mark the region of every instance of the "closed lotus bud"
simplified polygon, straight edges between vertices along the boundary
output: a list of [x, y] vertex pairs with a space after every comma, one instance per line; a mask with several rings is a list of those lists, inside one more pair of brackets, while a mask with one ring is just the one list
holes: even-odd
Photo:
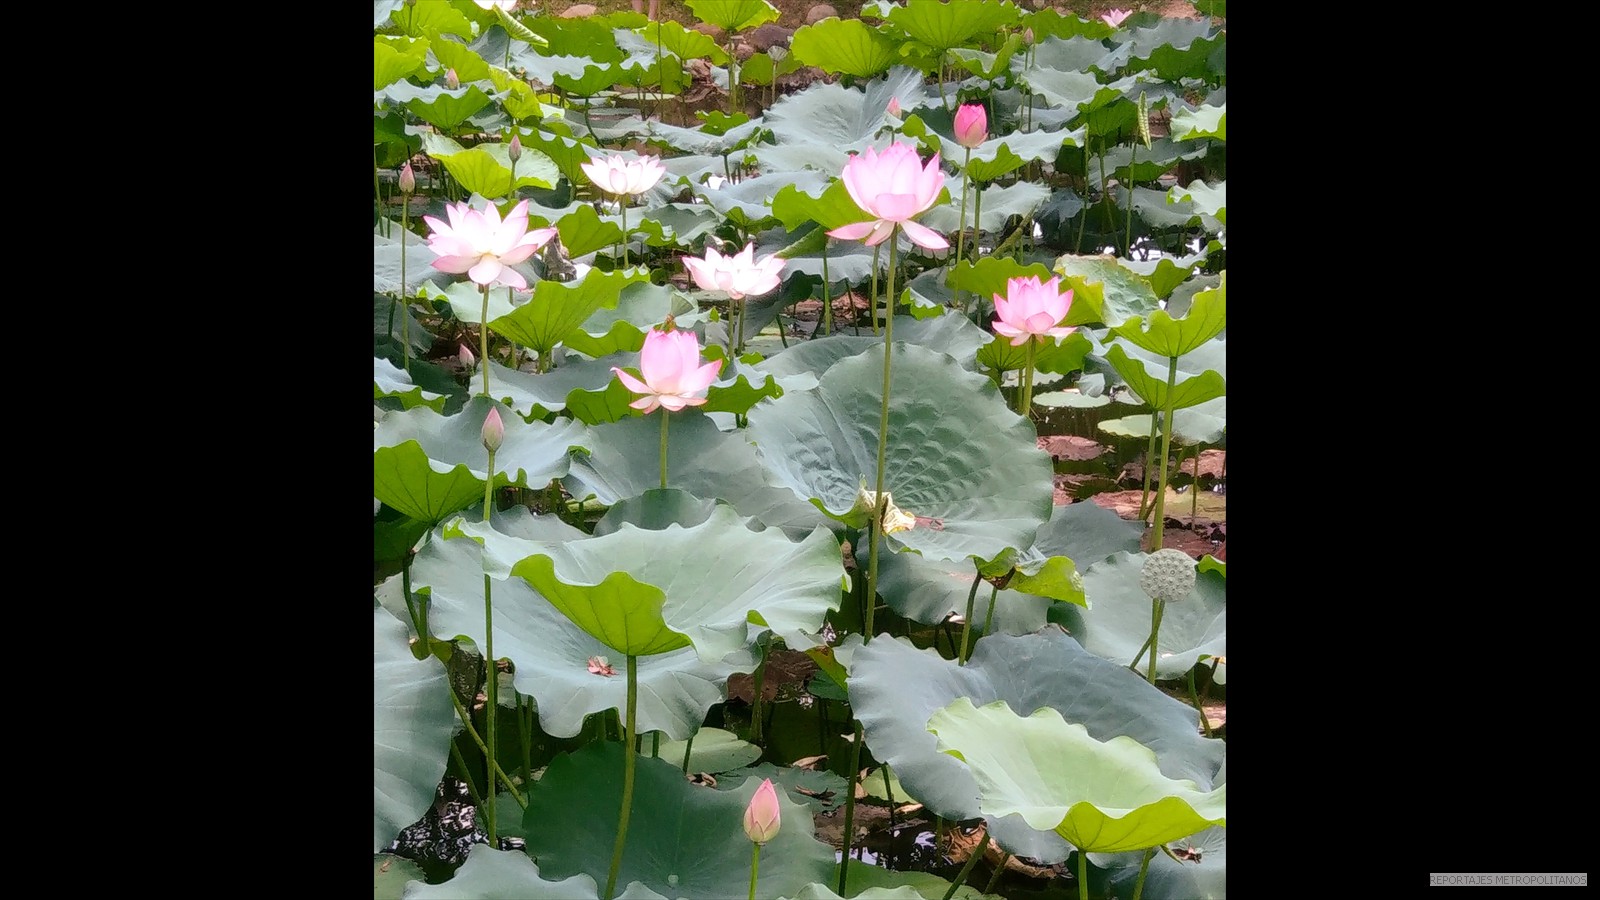
[[447, 88], [453, 90], [460, 87], [460, 80], [456, 71], [452, 67], [446, 71], [446, 82]]
[[475, 363], [475, 357], [468, 346], [460, 343], [458, 357], [461, 364], [465, 367], [470, 369]]
[[504, 435], [504, 427], [497, 409], [492, 407], [485, 420], [481, 433], [483, 444], [490, 454], [496, 452], [502, 444]]
[[966, 148], [976, 148], [986, 140], [988, 127], [986, 109], [982, 104], [965, 104], [958, 109], [954, 118], [954, 133], [957, 143]]
[[508, 156], [514, 166], [522, 154], [523, 149], [518, 135], [514, 135], [507, 149]]
[[1023, 30], [1022, 37], [1024, 45], [1030, 46], [1034, 44], [1035, 40], [1035, 34], [1032, 28], [1030, 27]]
[[900, 117], [902, 113], [901, 106], [897, 97], [892, 97], [887, 105], [887, 113], [891, 116]]
[[1181, 550], [1166, 548], [1153, 552], [1144, 562], [1139, 579], [1140, 589], [1153, 599], [1173, 602], [1186, 598], [1194, 588], [1196, 581], [1196, 565], [1194, 559]]
[[758, 844], [764, 844], [772, 840], [780, 830], [780, 812], [777, 795], [771, 779], [764, 779], [752, 798], [744, 814], [743, 827], [749, 839]]
[[415, 188], [415, 176], [408, 160], [403, 166], [400, 173], [398, 182], [401, 192], [408, 195], [414, 192]]

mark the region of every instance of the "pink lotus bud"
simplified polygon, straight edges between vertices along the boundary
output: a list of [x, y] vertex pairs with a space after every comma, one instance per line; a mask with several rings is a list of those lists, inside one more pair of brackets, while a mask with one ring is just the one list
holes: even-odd
[[452, 67], [446, 71], [446, 82], [447, 88], [453, 90], [460, 87], [460, 80], [456, 71]]
[[1101, 16], [1102, 20], [1111, 27], [1116, 28], [1127, 18], [1132, 14], [1132, 10], [1112, 9]]
[[523, 148], [520, 142], [519, 136], [514, 134], [512, 139], [507, 149], [508, 156], [514, 166], [522, 154]]
[[902, 113], [901, 106], [897, 97], [892, 97], [887, 105], [887, 112], [889, 116], [900, 117]]
[[414, 192], [415, 188], [415, 179], [413, 171], [408, 160], [403, 166], [400, 173], [398, 181], [401, 192], [408, 195]]
[[766, 844], [780, 831], [780, 813], [776, 791], [770, 779], [764, 779], [752, 798], [743, 818], [743, 827], [749, 839], [758, 844]]
[[497, 408], [492, 408], [487, 416], [481, 431], [482, 442], [487, 450], [491, 453], [496, 452], [502, 445], [504, 434], [504, 427]]
[[987, 137], [987, 116], [985, 107], [980, 104], [965, 104], [958, 109], [954, 118], [954, 132], [957, 143], [968, 148], [977, 148]]
[[1024, 45], [1030, 46], [1034, 44], [1035, 40], [1035, 34], [1032, 28], [1028, 27], [1023, 30], [1022, 37]]
[[458, 357], [462, 366], [471, 369], [475, 363], [475, 357], [468, 346], [463, 343], [459, 345], [459, 350]]

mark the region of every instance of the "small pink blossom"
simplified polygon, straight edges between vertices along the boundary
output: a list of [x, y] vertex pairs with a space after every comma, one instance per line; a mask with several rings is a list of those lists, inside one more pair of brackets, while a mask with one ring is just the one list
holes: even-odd
[[1059, 293], [1059, 275], [1042, 284], [1036, 275], [1023, 278], [1010, 278], [1007, 283], [1007, 297], [993, 295], [997, 319], [992, 326], [996, 334], [1009, 338], [1012, 346], [1020, 346], [1037, 337], [1062, 338], [1073, 331], [1074, 327], [1057, 327], [1067, 314], [1073, 298], [1073, 290]]
[[902, 114], [902, 109], [898, 97], [891, 97], [886, 107], [886, 111], [889, 116], [899, 118]]
[[664, 166], [653, 156], [642, 156], [631, 161], [617, 153], [605, 158], [591, 158], [588, 163], [580, 164], [582, 170], [600, 190], [613, 195], [642, 195], [656, 185], [665, 174]]
[[753, 256], [753, 244], [748, 244], [740, 253], [724, 256], [712, 247], [708, 247], [704, 258], [685, 257], [683, 261], [698, 286], [702, 289], [724, 291], [734, 300], [741, 300], [748, 296], [765, 294], [777, 288], [781, 282], [780, 274], [785, 263], [783, 259], [769, 253], [757, 262]]
[[449, 90], [454, 90], [460, 87], [460, 80], [455, 68], [449, 68], [446, 72], [446, 85]]
[[514, 166], [522, 154], [523, 150], [519, 135], [514, 134], [507, 148], [508, 157]]
[[611, 369], [630, 391], [644, 395], [628, 405], [647, 414], [659, 407], [674, 411], [706, 403], [706, 397], [702, 395], [719, 373], [724, 361], [719, 360], [701, 365], [700, 346], [693, 332], [680, 330], [664, 331], [652, 329], [647, 333], [640, 355], [641, 380], [617, 367]]
[[986, 140], [988, 127], [986, 109], [982, 104], [965, 104], [958, 109], [954, 118], [954, 132], [957, 143], [967, 148], [976, 148]]
[[764, 844], [772, 840], [780, 830], [781, 816], [775, 787], [770, 779], [764, 779], [753, 796], [744, 814], [743, 827], [750, 840], [758, 844]]
[[586, 662], [589, 673], [608, 677], [616, 674], [614, 667], [610, 665], [605, 657], [595, 656], [590, 656]]
[[475, 363], [475, 356], [467, 345], [463, 343], [458, 345], [458, 358], [462, 366], [470, 370]]
[[403, 194], [410, 194], [414, 192], [415, 188], [415, 175], [408, 160], [403, 166], [399, 175], [398, 186]]
[[504, 435], [504, 426], [497, 408], [492, 407], [487, 415], [481, 430], [481, 438], [483, 444], [490, 454], [495, 453], [502, 446]]
[[1116, 9], [1112, 9], [1101, 16], [1102, 20], [1111, 27], [1116, 28], [1126, 19], [1132, 14], [1132, 10]]
[[875, 246], [887, 239], [896, 225], [903, 227], [912, 242], [927, 249], [940, 250], [949, 248], [948, 242], [936, 232], [909, 219], [933, 207], [944, 183], [938, 153], [924, 166], [915, 150], [907, 144], [896, 142], [881, 154], [869, 147], [863, 154], [852, 156], [845, 166], [842, 177], [850, 197], [874, 220], [846, 225], [828, 232], [829, 236], [847, 240], [865, 239], [866, 246]]
[[433, 231], [428, 240], [428, 246], [439, 258], [431, 263], [436, 269], [453, 274], [467, 274], [472, 281], [483, 286], [499, 283], [524, 291], [528, 286], [524, 277], [510, 267], [527, 259], [558, 233], [554, 226], [528, 231], [528, 201], [522, 200], [510, 210], [503, 221], [492, 203], [482, 212], [464, 202], [446, 206], [449, 225], [429, 215], [423, 218]]

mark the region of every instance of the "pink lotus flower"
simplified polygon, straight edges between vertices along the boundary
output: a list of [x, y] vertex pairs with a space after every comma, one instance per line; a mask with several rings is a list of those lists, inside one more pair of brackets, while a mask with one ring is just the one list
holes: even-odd
[[993, 296], [998, 320], [992, 325], [995, 333], [1010, 338], [1011, 346], [1020, 346], [1036, 337], [1060, 338], [1072, 333], [1074, 327], [1056, 327], [1067, 316], [1073, 297], [1073, 291], [1069, 289], [1065, 294], [1058, 293], [1060, 277], [1054, 277], [1042, 284], [1036, 275], [1025, 278], [1010, 278], [1007, 283], [1007, 297]]
[[524, 290], [528, 287], [525, 277], [509, 267], [527, 259], [557, 234], [557, 228], [549, 227], [528, 231], [527, 200], [522, 200], [510, 210], [503, 221], [492, 204], [480, 212], [465, 202], [446, 206], [448, 225], [431, 216], [423, 217], [433, 231], [428, 240], [428, 247], [440, 258], [431, 262], [434, 268], [453, 274], [466, 273], [473, 282], [485, 286], [497, 283]]
[[611, 369], [631, 392], [644, 395], [628, 405], [647, 414], [660, 407], [673, 411], [706, 403], [706, 396], [696, 396], [707, 389], [720, 371], [724, 360], [701, 364], [699, 341], [692, 332], [680, 330], [664, 331], [652, 329], [647, 334], [639, 356], [642, 381], [617, 367]]
[[958, 110], [954, 118], [954, 132], [957, 143], [969, 149], [978, 147], [987, 137], [987, 118], [985, 106], [979, 104], [964, 104]]
[[645, 156], [629, 161], [618, 153], [606, 158], [591, 158], [590, 162], [579, 165], [582, 170], [600, 190], [613, 195], [642, 195], [656, 185], [665, 174], [664, 166], [653, 156]]
[[697, 285], [702, 289], [723, 291], [736, 300], [741, 300], [748, 296], [764, 294], [776, 289], [781, 282], [780, 273], [786, 261], [770, 254], [755, 262], [753, 256], [753, 244], [747, 244], [741, 253], [725, 256], [709, 246], [704, 259], [687, 257], [683, 260]]
[[1116, 28], [1127, 18], [1132, 14], [1132, 10], [1112, 9], [1101, 16], [1102, 20], [1111, 27]]
[[758, 844], [764, 844], [773, 839], [780, 830], [781, 820], [777, 794], [771, 779], [765, 779], [757, 789], [746, 809], [743, 819], [743, 827], [750, 840]]
[[887, 115], [899, 118], [902, 114], [902, 109], [898, 97], [892, 97], [887, 105], [886, 109]]
[[449, 68], [446, 72], [446, 85], [448, 89], [453, 90], [460, 88], [460, 80], [455, 68]]
[[514, 165], [521, 157], [523, 150], [520, 140], [519, 135], [514, 134], [507, 148], [508, 157]]
[[913, 147], [896, 141], [880, 155], [870, 146], [864, 154], [853, 156], [847, 163], [842, 174], [847, 191], [858, 206], [874, 217], [873, 221], [850, 224], [827, 232], [829, 236], [849, 240], [866, 238], [866, 246], [876, 246], [888, 238], [896, 224], [903, 227], [908, 237], [917, 245], [932, 250], [948, 249], [949, 243], [938, 233], [909, 219], [931, 208], [936, 201], [944, 182], [938, 153], [924, 166]]
[[403, 166], [399, 175], [398, 182], [398, 186], [403, 194], [410, 194], [414, 192], [415, 188], [415, 179], [414, 172], [408, 160]]
[[490, 454], [495, 452], [501, 447], [504, 436], [504, 424], [496, 408], [491, 408], [481, 429], [481, 441]]
[[476, 360], [475, 356], [466, 344], [462, 343], [458, 345], [458, 358], [462, 366], [470, 370], [474, 365]]

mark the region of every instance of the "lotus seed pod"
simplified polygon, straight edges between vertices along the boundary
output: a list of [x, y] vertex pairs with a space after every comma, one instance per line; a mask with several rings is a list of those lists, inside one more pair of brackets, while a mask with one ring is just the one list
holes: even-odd
[[1184, 598], [1193, 590], [1196, 582], [1195, 560], [1183, 551], [1169, 548], [1156, 551], [1148, 556], [1142, 567], [1139, 582], [1140, 589], [1153, 599], [1175, 602]]

